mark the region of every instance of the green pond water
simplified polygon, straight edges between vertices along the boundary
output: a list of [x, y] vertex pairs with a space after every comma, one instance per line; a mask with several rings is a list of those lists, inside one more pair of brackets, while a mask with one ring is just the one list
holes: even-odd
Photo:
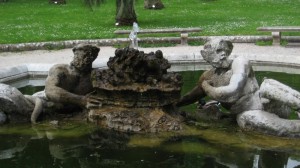
[[[200, 122], [195, 125], [191, 125], [187, 124], [182, 131], [176, 132], [171, 132], [144, 134], [138, 134], [126, 133], [104, 130], [92, 124], [87, 123], [69, 122], [61, 122], [58, 126], [52, 125], [47, 120], [35, 126], [29, 124], [7, 125], [0, 127], [0, 168], [13, 168], [17, 167], [40, 168], [70, 168], [109, 167], [158, 168], [168, 167], [173, 168], [200, 168], [204, 167], [213, 168], [224, 168], [229, 167], [254, 168], [258, 167], [267, 168], [281, 168], [285, 167], [289, 168], [300, 167], [300, 140], [261, 135], [253, 132], [244, 132], [239, 129], [234, 122]], [[273, 78], [292, 87], [297, 90], [300, 90], [300, 75], [270, 72], [255, 72], [259, 82], [265, 77]], [[202, 71], [187, 71], [182, 73], [184, 77], [184, 81], [183, 94], [195, 86], [197, 80]], [[24, 93], [30, 94], [43, 89], [43, 87], [31, 87], [19, 88]], [[191, 111], [195, 110], [194, 104], [183, 109]]]

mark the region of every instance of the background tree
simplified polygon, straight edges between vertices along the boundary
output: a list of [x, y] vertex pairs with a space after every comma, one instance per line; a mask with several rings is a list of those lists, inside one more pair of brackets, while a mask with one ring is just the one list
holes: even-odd
[[84, 0], [85, 5], [88, 6], [92, 11], [94, 7], [96, 7], [100, 6], [101, 3], [104, 3], [105, 0]]
[[132, 22], [137, 22], [137, 19], [134, 7], [134, 0], [116, 0], [117, 9], [116, 14], [116, 26], [128, 25], [132, 25], [134, 23]]
[[144, 0], [144, 8], [149, 9], [160, 9], [164, 8], [164, 6], [162, 2], [160, 1], [162, 0]]

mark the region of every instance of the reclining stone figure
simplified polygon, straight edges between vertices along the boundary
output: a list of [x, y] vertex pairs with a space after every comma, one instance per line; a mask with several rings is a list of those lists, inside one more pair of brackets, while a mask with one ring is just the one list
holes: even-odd
[[8, 121], [13, 121], [17, 122], [31, 120], [32, 123], [36, 123], [39, 116], [43, 111], [59, 110], [64, 109], [81, 111], [92, 106], [101, 106], [101, 102], [97, 99], [89, 95], [93, 90], [91, 79], [92, 63], [97, 57], [100, 50], [98, 47], [86, 44], [80, 44], [73, 48], [74, 56], [73, 61], [69, 64], [58, 64], [53, 66], [50, 70], [45, 85], [45, 91], [39, 92], [33, 95], [24, 95], [17, 89], [8, 85], [0, 84], [0, 124]]
[[[284, 118], [279, 118], [285, 113], [292, 108], [299, 109], [300, 107], [300, 93], [277, 81], [270, 79], [265, 79], [259, 88], [259, 86], [249, 60], [242, 57], [237, 57], [233, 59], [228, 58], [232, 51], [233, 47], [231, 42], [220, 39], [214, 39], [204, 45], [204, 50], [200, 51], [205, 61], [212, 65], [213, 68], [203, 73], [200, 77], [197, 86], [183, 97], [181, 99], [177, 104], [177, 106], [183, 106], [195, 102], [203, 97], [208, 96], [212, 99], [217, 101], [235, 117], [239, 126], [245, 130], [252, 130], [268, 134], [279, 136], [296, 137], [300, 137], [300, 120], [291, 120]], [[274, 108], [279, 106], [281, 106], [280, 110]], [[290, 108], [286, 108], [288, 105]]]
[[45, 87], [45, 93], [48, 100], [53, 102], [62, 104], [66, 107], [67, 106], [74, 110], [80, 110], [88, 108], [91, 106], [101, 106], [101, 102], [88, 94], [94, 91], [91, 80], [92, 64], [97, 57], [100, 50], [99, 48], [93, 45], [85, 44], [79, 44], [73, 48], [74, 57], [70, 65], [66, 64], [59, 64], [55, 65], [49, 70], [49, 74], [46, 80]]
[[38, 117], [42, 111], [44, 106], [47, 106], [41, 97], [28, 95], [23, 95], [18, 89], [8, 85], [0, 83], [0, 113], [1, 115], [0, 120], [0, 124], [4, 124], [4, 123], [9, 121], [13, 122], [26, 121], [31, 120], [32, 123], [36, 123], [36, 121]]

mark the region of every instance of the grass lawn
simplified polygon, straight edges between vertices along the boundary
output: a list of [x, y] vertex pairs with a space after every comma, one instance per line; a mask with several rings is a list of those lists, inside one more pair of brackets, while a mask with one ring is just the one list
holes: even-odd
[[[203, 28], [204, 31], [195, 35], [252, 35], [265, 34], [270, 35], [270, 33], [257, 32], [256, 28], [262, 26], [282, 25], [289, 26], [300, 26], [300, 0], [163, 0], [165, 7], [163, 10], [147, 10], [143, 8], [144, 0], [136, 0], [136, 5], [135, 7], [140, 28], [151, 28], [198, 27]], [[0, 3], [0, 44], [28, 42], [53, 41], [81, 39], [93, 39], [112, 38], [117, 37], [112, 33], [118, 29], [131, 29], [131, 27], [115, 27], [115, 12], [116, 14], [115, 0], [107, 0], [99, 7], [92, 10], [85, 6], [82, 0], [67, 0], [67, 5], [57, 5], [49, 4], [47, 0], [9, 0], [9, 3]]]

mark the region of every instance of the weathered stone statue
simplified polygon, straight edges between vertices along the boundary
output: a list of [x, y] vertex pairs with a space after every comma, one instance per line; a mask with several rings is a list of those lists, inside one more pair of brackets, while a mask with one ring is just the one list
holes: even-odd
[[92, 73], [93, 85], [96, 91], [93, 95], [102, 102], [102, 107], [95, 108], [91, 108], [89, 115], [90, 120], [108, 128], [122, 131], [145, 132], [151, 132], [175, 130], [181, 129], [181, 121], [178, 116], [172, 115], [175, 111], [173, 104], [179, 100], [182, 83], [182, 80], [180, 75], [176, 73], [168, 73], [167, 70], [171, 66], [163, 56], [161, 51], [152, 52], [148, 54], [145, 53], [132, 48], [125, 48], [115, 50], [115, 56], [110, 58], [107, 64], [109, 69], [101, 70], [96, 70]]
[[84, 44], [80, 44], [73, 48], [74, 57], [70, 65], [66, 64], [59, 64], [55, 65], [49, 70], [49, 74], [46, 80], [45, 85], [45, 90], [46, 96], [48, 100], [53, 102], [63, 104], [63, 106], [68, 108], [72, 110], [80, 110], [88, 108], [90, 106], [98, 106], [102, 103], [88, 95], [94, 91], [91, 80], [92, 64], [97, 57], [100, 50], [99, 48], [93, 45]]
[[236, 117], [238, 124], [242, 129], [249, 130], [253, 130], [265, 133], [279, 136], [300, 137], [300, 120], [290, 120], [278, 117], [279, 114], [283, 118], [282, 114], [290, 112], [281, 110], [290, 110], [287, 106], [298, 109], [300, 108], [300, 93], [274, 80], [268, 79], [264, 80], [260, 89], [257, 82], [249, 60], [241, 57], [238, 57], [232, 60], [228, 58], [231, 53], [233, 46], [231, 42], [219, 39], [215, 39], [205, 44], [201, 53], [203, 57], [213, 68], [205, 72], [201, 75], [197, 86], [187, 94], [181, 98], [177, 105], [180, 106], [192, 103], [206, 96], [208, 96], [214, 100], [218, 101], [224, 108], [228, 109], [231, 114]]
[[22, 121], [23, 122], [30, 121], [35, 124], [38, 117], [43, 110], [43, 107], [46, 106], [45, 102], [40, 98], [36, 96], [24, 95], [17, 89], [11, 86], [4, 84], [0, 84], [0, 125], [5, 123], [8, 122], [18, 122]]
[[133, 24], [133, 28], [129, 36], [129, 38], [131, 41], [131, 46], [129, 47], [136, 49], [138, 49], [138, 39], [137, 37], [139, 30], [138, 24], [135, 22]]
[[81, 44], [73, 48], [74, 58], [70, 65], [66, 64], [59, 64], [52, 67], [46, 80], [45, 87], [45, 91], [39, 92], [32, 96], [28, 95], [23, 95], [18, 89], [4, 84], [0, 84], [0, 123], [4, 123], [8, 121], [17, 122], [31, 120], [32, 123], [36, 123], [37, 119], [42, 112], [48, 113], [51, 112], [56, 112], [56, 110], [68, 110], [66, 112], [81, 111], [90, 107], [91, 106], [98, 106], [102, 104], [99, 100], [89, 96], [89, 93], [93, 92], [93, 88], [91, 79], [92, 63], [97, 57], [100, 50], [98, 47], [86, 44]]

